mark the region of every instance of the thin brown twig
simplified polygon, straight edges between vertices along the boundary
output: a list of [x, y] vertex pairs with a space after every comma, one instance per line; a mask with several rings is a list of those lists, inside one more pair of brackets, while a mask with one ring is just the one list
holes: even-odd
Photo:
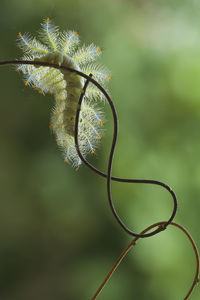
[[[193, 248], [195, 254], [196, 262], [196, 269], [194, 279], [190, 288], [187, 294], [184, 299], [185, 300], [189, 299], [195, 286], [199, 281], [199, 263], [200, 265], [199, 259], [199, 255], [197, 247], [194, 241], [191, 236], [185, 228], [179, 224], [175, 223], [176, 222], [172, 222], [168, 225], [171, 225], [176, 227], [180, 229], [188, 238]], [[130, 250], [136, 243], [136, 241], [140, 238], [136, 236], [122, 252], [121, 254], [115, 263], [109, 271], [101, 284], [95, 293], [91, 300], [95, 300], [99, 295], [108, 281], [111, 277], [121, 262], [125, 257]], [[165, 226], [166, 222], [160, 222], [153, 224], [142, 231], [141, 234], [143, 234], [154, 228], [154, 227], [165, 228]]]

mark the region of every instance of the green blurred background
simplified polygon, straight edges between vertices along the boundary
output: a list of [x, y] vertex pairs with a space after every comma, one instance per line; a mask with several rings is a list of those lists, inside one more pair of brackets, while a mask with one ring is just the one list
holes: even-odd
[[[179, 209], [175, 220], [185, 226], [191, 232], [199, 247], [200, 178], [200, 0], [104, 0], [100, 1], [88, 0], [30, 0], [2, 0], [1, 4], [0, 33], [1, 39], [0, 60], [21, 58], [21, 52], [16, 45], [16, 38], [19, 31], [36, 35], [43, 19], [50, 16], [62, 30], [72, 29], [79, 32], [82, 41], [87, 44], [92, 42], [103, 49], [102, 63], [111, 70], [110, 90], [119, 116], [119, 134], [112, 174], [116, 176], [135, 178], [150, 178], [166, 182], [175, 190], [179, 201]], [[53, 101], [51, 96], [43, 96], [24, 86], [22, 76], [13, 71], [14, 67], [2, 67], [0, 71], [1, 87], [0, 118], [1, 143], [0, 152], [0, 184], [1, 190], [0, 213], [0, 300], [21, 300], [90, 299], [107, 272], [131, 238], [123, 232], [111, 215], [106, 196], [106, 182], [83, 166], [77, 171], [63, 163], [63, 158], [48, 127]], [[185, 236], [174, 228], [169, 227], [166, 231], [148, 240], [140, 240], [122, 263], [100, 296], [98, 300], [119, 299], [172, 300], [183, 299], [192, 281], [195, 265], [192, 249]], [[139, 232], [152, 223], [167, 219], [172, 209], [172, 201], [169, 194], [159, 187], [113, 183], [112, 188], [115, 205], [125, 223], [133, 230]], [[100, 148], [91, 162], [105, 172], [113, 129], [112, 118], [108, 105], [105, 105], [106, 114], [105, 135]], [[200, 292], [198, 286], [190, 299], [197, 300], [200, 296]]]

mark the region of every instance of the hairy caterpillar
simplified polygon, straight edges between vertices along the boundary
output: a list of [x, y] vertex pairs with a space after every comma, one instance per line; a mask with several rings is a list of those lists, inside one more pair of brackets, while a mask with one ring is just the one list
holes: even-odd
[[[52, 112], [51, 121], [49, 126], [55, 134], [57, 143], [64, 155], [64, 162], [70, 161], [73, 166], [77, 167], [82, 163], [77, 153], [74, 141], [74, 133], [75, 119], [78, 101], [84, 84], [84, 79], [74, 73], [49, 67], [28, 65], [22, 65], [17, 68], [25, 74], [25, 84], [37, 89], [39, 93], [44, 93], [53, 94], [55, 99], [55, 105]], [[65, 66], [81, 71], [86, 74], [92, 74], [94, 79], [100, 82], [103, 86], [111, 78], [107, 70], [94, 62], [101, 53], [101, 49], [92, 44], [87, 46], [78, 47], [79, 41], [78, 33], [74, 31], [63, 32], [59, 32], [57, 27], [53, 25], [48, 17], [42, 24], [42, 29], [40, 32], [40, 36], [42, 43], [35, 38], [31, 38], [29, 35], [19, 32], [18, 37], [18, 43], [25, 53], [24, 59], [33, 60], [39, 62], [47, 62]], [[82, 103], [79, 121], [79, 130], [78, 134], [80, 150], [84, 157], [89, 153], [94, 154], [96, 146], [101, 139], [103, 130], [102, 127], [103, 123], [101, 110], [97, 105], [99, 101], [104, 99], [104, 95], [90, 82]]]

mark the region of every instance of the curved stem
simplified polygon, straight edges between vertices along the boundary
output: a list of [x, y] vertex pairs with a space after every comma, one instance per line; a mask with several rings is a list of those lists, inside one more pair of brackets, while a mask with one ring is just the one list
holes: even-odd
[[[184, 300], [190, 299], [189, 298], [195, 286], [199, 281], [199, 255], [197, 247], [194, 241], [188, 231], [182, 226], [181, 225], [174, 222], [170, 222], [172, 223], [168, 224], [176, 227], [180, 229], [188, 238], [193, 248], [195, 254], [196, 264], [196, 269], [194, 278], [191, 286], [187, 294], [184, 298]], [[106, 284], [113, 274], [121, 262], [125, 257], [126, 255], [135, 244], [139, 237], [135, 237], [129, 244], [122, 252], [117, 260], [110, 270], [97, 290], [91, 300], [95, 300], [101, 292]], [[148, 227], [140, 233], [143, 234], [155, 227], [165, 227], [166, 222], [158, 222]]]
[[[0, 66], [7, 65], [18, 65], [22, 64], [29, 65], [34, 65], [47, 66], [62, 70], [67, 70], [73, 72], [86, 79], [86, 85], [83, 89], [83, 92], [80, 97], [79, 102], [79, 107], [77, 110], [75, 128], [75, 143], [78, 154], [83, 163], [89, 168], [96, 173], [101, 176], [107, 178], [107, 191], [109, 203], [112, 212], [115, 218], [119, 224], [125, 232], [132, 236], [139, 237], [143, 238], [152, 236], [158, 233], [163, 229], [158, 228], [153, 231], [149, 233], [143, 234], [138, 234], [129, 229], [122, 221], [116, 211], [112, 200], [111, 189], [111, 180], [118, 181], [118, 182], [135, 183], [151, 184], [158, 185], [164, 188], [171, 194], [173, 201], [174, 206], [171, 215], [168, 220], [165, 224], [165, 228], [171, 223], [175, 216], [177, 211], [177, 199], [175, 194], [173, 190], [167, 185], [165, 183], [154, 180], [132, 179], [120, 178], [111, 176], [112, 164], [115, 147], [117, 138], [118, 130], [118, 122], [117, 115], [114, 104], [108, 94], [102, 86], [95, 80], [89, 76], [80, 71], [67, 67], [61, 65], [53, 64], [45, 62], [27, 61], [21, 60], [16, 61], [12, 60], [10, 61], [6, 61], [0, 62]], [[88, 162], [85, 159], [80, 151], [78, 143], [78, 124], [81, 104], [88, 82], [92, 82], [105, 96], [110, 106], [113, 115], [114, 125], [114, 130], [112, 144], [110, 152], [108, 165], [107, 174], [104, 173], [94, 167]]]

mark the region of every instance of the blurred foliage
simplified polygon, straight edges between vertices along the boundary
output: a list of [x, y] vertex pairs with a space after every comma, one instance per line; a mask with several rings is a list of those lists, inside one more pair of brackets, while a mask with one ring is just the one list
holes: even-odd
[[[110, 88], [118, 113], [120, 130], [113, 168], [113, 175], [134, 178], [149, 178], [164, 181], [173, 187], [177, 194], [179, 202], [179, 210], [175, 220], [188, 228], [199, 246], [200, 178], [200, 165], [199, 161], [200, 143], [200, 0], [112, 0], [108, 1], [78, 0], [17, 0], [1, 0], [0, 32], [1, 36], [0, 60], [20, 58], [21, 53], [15, 43], [18, 31], [29, 32], [35, 36], [43, 18], [50, 17], [63, 29], [73, 29], [78, 31], [83, 42], [87, 44], [92, 42], [104, 49], [101, 61], [112, 71]], [[21, 300], [90, 299], [107, 272], [122, 250], [132, 240], [120, 228], [112, 216], [107, 202], [105, 180], [96, 176], [83, 166], [77, 171], [66, 165], [48, 128], [49, 116], [53, 103], [52, 97], [39, 95], [30, 89], [24, 87], [21, 76], [14, 72], [12, 67], [2, 67], [0, 71], [1, 85], [0, 122], [1, 139], [0, 156], [1, 171], [0, 176], [1, 195], [0, 212], [0, 300]], [[192, 249], [181, 232], [169, 227], [166, 231], [148, 240], [140, 240], [122, 263], [100, 296], [99, 300], [112, 299], [119, 300], [126, 299], [173, 300], [182, 299], [189, 288], [194, 272], [194, 259]], [[113, 183], [112, 188], [114, 201], [119, 214], [129, 227], [138, 232], [153, 222], [167, 219], [172, 209], [172, 202], [167, 192], [157, 187]], [[105, 105], [107, 121], [105, 125], [106, 133], [96, 157], [91, 160], [98, 168], [105, 170], [112, 136], [112, 118], [109, 108]], [[190, 299], [199, 300], [199, 291], [197, 287]]]

